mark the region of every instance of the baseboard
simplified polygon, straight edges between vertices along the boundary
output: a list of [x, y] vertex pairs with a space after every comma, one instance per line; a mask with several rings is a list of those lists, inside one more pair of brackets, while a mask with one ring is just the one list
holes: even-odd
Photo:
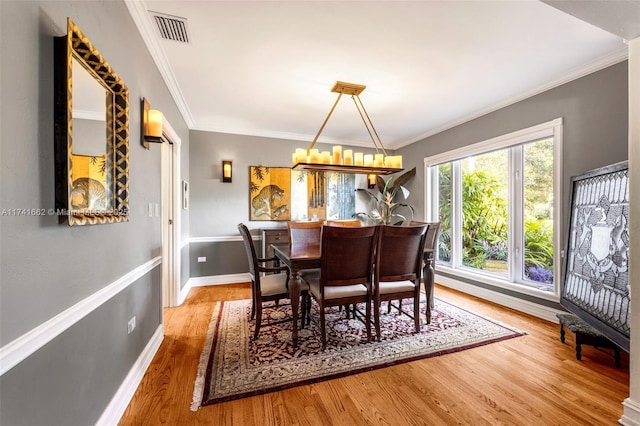
[[180, 306], [184, 301], [188, 295], [192, 287], [191, 280], [190, 278], [185, 284], [183, 288], [179, 291], [177, 306]]
[[141, 353], [101, 416], [96, 425], [103, 426], [116, 425], [119, 421], [130, 402], [144, 376], [144, 375], [163, 341], [164, 331], [163, 325], [159, 325], [154, 334]]
[[189, 288], [193, 287], [213, 285], [229, 284], [238, 283], [244, 283], [251, 282], [251, 279], [249, 273], [241, 273], [237, 274], [232, 274], [220, 275], [197, 277], [191, 277], [185, 285], [185, 287], [189, 286]]
[[487, 300], [548, 321], [559, 323], [556, 314], [565, 312], [549, 307], [490, 290], [463, 282], [457, 280], [452, 278], [443, 276], [436, 274], [435, 280], [438, 284]]
[[622, 402], [624, 409], [623, 415], [619, 421], [620, 424], [627, 426], [640, 426], [640, 403], [633, 400], [629, 397]]

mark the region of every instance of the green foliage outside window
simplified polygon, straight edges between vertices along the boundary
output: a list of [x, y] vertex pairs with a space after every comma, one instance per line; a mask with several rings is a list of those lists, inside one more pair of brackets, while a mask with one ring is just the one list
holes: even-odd
[[[510, 254], [508, 244], [508, 208], [506, 192], [506, 151], [500, 151], [474, 157], [474, 166], [463, 166], [462, 181], [462, 265], [485, 270], [488, 261], [507, 261]], [[553, 283], [553, 253], [552, 188], [553, 147], [552, 140], [525, 144], [525, 183], [524, 264], [525, 277], [535, 281]], [[447, 262], [451, 260], [452, 176], [452, 163], [438, 165], [439, 219], [441, 223], [441, 231], [438, 246], [438, 260]]]

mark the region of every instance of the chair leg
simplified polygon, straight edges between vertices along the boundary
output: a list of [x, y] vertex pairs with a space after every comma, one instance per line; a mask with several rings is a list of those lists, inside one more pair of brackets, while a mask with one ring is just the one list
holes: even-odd
[[381, 301], [379, 300], [375, 300], [374, 303], [374, 322], [376, 331], [377, 341], [381, 341], [380, 320], [380, 309]]
[[320, 321], [321, 329], [322, 345], [323, 351], [326, 347], [327, 340], [326, 337], [326, 332], [325, 313], [324, 304], [320, 302]]
[[419, 315], [420, 301], [419, 287], [417, 287], [418, 291], [414, 296], [414, 302], [413, 300], [414, 308], [414, 316], [416, 333], [420, 333], [420, 319]]
[[256, 318], [255, 329], [253, 337], [255, 341], [258, 337], [259, 331], [261, 326], [262, 318], [262, 304], [261, 300], [257, 300], [256, 303]]
[[[371, 300], [366, 301], [366, 318], [365, 318], [367, 334], [367, 342], [371, 342]], [[354, 310], [355, 312], [355, 307]]]
[[428, 326], [431, 322], [431, 312], [433, 304], [431, 288], [426, 284], [425, 283], [426, 299], [426, 313], [425, 315], [426, 323]]
[[250, 319], [252, 320], [255, 318], [256, 308], [256, 290], [255, 283], [252, 282], [252, 304], [251, 315]]

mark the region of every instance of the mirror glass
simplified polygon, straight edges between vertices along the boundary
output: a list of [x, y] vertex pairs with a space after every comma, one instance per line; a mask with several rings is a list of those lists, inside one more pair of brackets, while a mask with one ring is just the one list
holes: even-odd
[[112, 190], [108, 187], [107, 176], [107, 168], [112, 168], [112, 161], [106, 155], [108, 145], [107, 112], [107, 106], [114, 95], [102, 85], [102, 81], [86, 68], [81, 60], [72, 55], [72, 132], [73, 136], [72, 153], [72, 186], [69, 198], [72, 210], [85, 213], [107, 211], [113, 209], [112, 200]]
[[128, 221], [128, 166], [129, 126], [128, 89], [93, 45], [69, 18], [67, 35], [56, 39], [55, 95], [56, 103], [55, 119], [56, 203], [60, 223], [68, 219], [70, 225], [82, 225]]
[[356, 181], [356, 175], [353, 174], [291, 170], [291, 220], [312, 220], [345, 219], [352, 218], [355, 213], [356, 203], [355, 193]]
[[74, 55], [72, 59], [72, 108], [73, 130], [73, 154], [91, 156], [102, 156], [106, 155], [107, 140], [106, 113], [107, 99], [113, 95], [103, 86], [99, 80], [84, 67]]

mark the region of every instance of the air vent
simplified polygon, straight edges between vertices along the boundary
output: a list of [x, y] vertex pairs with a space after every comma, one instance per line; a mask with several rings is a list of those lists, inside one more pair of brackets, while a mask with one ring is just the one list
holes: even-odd
[[162, 38], [183, 43], [190, 43], [186, 17], [184, 18], [163, 14], [157, 12], [149, 11], [156, 23], [160, 34]]

